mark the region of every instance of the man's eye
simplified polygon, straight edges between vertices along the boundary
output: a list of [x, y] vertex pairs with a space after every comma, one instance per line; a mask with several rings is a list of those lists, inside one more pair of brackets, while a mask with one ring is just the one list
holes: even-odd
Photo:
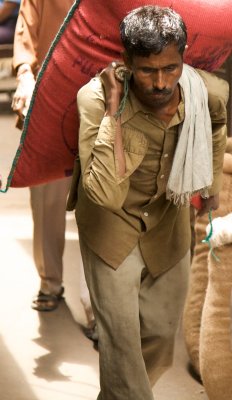
[[167, 72], [171, 72], [175, 70], [176, 68], [176, 66], [172, 65], [168, 66], [165, 68], [166, 73]]
[[153, 71], [153, 69], [149, 68], [142, 68], [141, 71], [142, 72], [145, 74], [151, 74]]

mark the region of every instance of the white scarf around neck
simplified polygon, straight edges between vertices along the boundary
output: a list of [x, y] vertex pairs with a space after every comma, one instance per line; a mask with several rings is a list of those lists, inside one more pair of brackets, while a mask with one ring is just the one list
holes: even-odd
[[171, 200], [178, 206], [189, 206], [192, 196], [198, 193], [203, 197], [208, 198], [208, 190], [212, 183], [213, 179], [212, 154], [212, 125], [208, 105], [208, 92], [202, 79], [195, 69], [185, 64], [184, 64], [182, 74], [179, 83], [182, 88], [184, 95], [185, 115], [184, 120], [179, 129], [179, 135], [171, 171], [167, 185], [166, 195], [167, 199]]

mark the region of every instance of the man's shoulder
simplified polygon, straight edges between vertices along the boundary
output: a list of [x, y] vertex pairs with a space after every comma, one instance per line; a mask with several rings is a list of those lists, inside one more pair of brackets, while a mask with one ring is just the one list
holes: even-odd
[[104, 114], [105, 106], [105, 98], [103, 86], [101, 81], [99, 77], [97, 76], [93, 78], [89, 81], [89, 82], [80, 88], [77, 94], [77, 102], [78, 108], [80, 113], [84, 112], [93, 113], [97, 113], [99, 110], [99, 112], [101, 116], [103, 112]]
[[89, 82], [80, 88], [77, 94], [77, 97], [78, 103], [90, 99], [99, 99], [104, 100], [104, 92], [101, 80], [100, 79], [97, 75], [96, 77], [92, 78]]
[[229, 96], [229, 86], [228, 82], [223, 79], [218, 77], [215, 73], [211, 73], [203, 70], [197, 69], [196, 70], [203, 80], [208, 92], [208, 99], [210, 114], [217, 119], [223, 118], [223, 114], [226, 114], [226, 108]]
[[225, 99], [226, 103], [227, 102], [229, 95], [229, 86], [228, 82], [223, 79], [218, 77], [215, 73], [208, 72], [204, 70], [198, 69], [196, 69], [196, 70], [202, 78], [207, 88], [208, 92], [212, 95], [219, 96]]

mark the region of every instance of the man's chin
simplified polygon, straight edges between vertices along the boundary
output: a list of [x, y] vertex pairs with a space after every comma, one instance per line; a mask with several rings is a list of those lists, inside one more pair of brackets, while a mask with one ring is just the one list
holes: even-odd
[[149, 102], [150, 106], [157, 106], [167, 104], [169, 100], [169, 96], [165, 95], [151, 95], [151, 99], [150, 97]]

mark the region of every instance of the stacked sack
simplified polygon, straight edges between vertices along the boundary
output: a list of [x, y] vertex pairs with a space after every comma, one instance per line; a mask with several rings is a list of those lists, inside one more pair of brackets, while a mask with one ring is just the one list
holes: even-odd
[[215, 257], [209, 250], [208, 244], [201, 243], [209, 229], [207, 216], [196, 217], [195, 227], [196, 241], [191, 269], [190, 285], [183, 316], [183, 326], [185, 342], [191, 363], [195, 371], [201, 378], [207, 394], [210, 400], [227, 400], [232, 399], [232, 340], [231, 323], [232, 319], [231, 310], [232, 276], [231, 260], [232, 256], [232, 139], [229, 138], [227, 145], [223, 168], [223, 185], [220, 194], [220, 208], [213, 213], [213, 234], [210, 241]]

